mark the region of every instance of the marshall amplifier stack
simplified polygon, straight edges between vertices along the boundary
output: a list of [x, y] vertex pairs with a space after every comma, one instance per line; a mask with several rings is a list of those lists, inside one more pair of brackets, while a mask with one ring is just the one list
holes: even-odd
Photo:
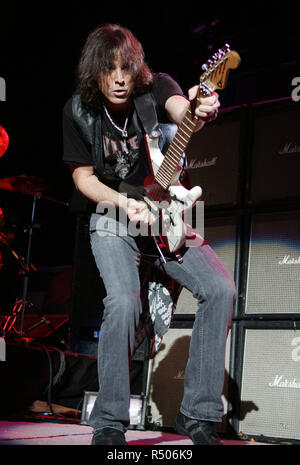
[[[221, 112], [219, 120], [197, 134], [187, 152], [191, 165], [189, 173], [193, 185], [200, 184], [203, 188], [203, 199], [205, 203], [205, 237], [235, 279], [238, 296], [231, 329], [229, 375], [226, 380], [227, 398], [224, 423], [226, 431], [235, 431], [239, 436], [263, 441], [300, 443], [300, 424], [298, 408], [300, 404], [300, 133], [300, 105], [290, 99], [260, 103]], [[179, 309], [186, 308], [190, 296], [185, 292], [180, 296]]]
[[234, 412], [231, 422], [236, 432], [247, 437], [254, 437], [277, 442], [300, 442], [300, 424], [298, 408], [300, 401], [300, 359], [298, 355], [300, 347], [300, 197], [300, 105], [286, 98], [285, 100], [254, 105], [249, 110], [249, 147], [243, 219], [243, 243], [241, 250], [239, 276], [239, 303], [236, 310], [232, 331], [234, 346], [232, 357], [231, 376], [234, 381], [232, 389]]

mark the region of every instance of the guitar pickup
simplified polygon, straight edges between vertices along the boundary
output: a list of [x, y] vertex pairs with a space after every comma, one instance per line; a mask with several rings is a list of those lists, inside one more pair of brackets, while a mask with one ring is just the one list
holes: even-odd
[[143, 198], [144, 201], [151, 209], [152, 210], [156, 213], [160, 212], [159, 211], [159, 208], [150, 200], [146, 197]]

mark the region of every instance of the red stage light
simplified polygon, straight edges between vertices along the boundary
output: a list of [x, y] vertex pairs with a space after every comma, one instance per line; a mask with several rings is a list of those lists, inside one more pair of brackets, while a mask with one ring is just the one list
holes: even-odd
[[9, 143], [9, 137], [5, 129], [0, 124], [0, 158], [4, 155], [7, 150]]

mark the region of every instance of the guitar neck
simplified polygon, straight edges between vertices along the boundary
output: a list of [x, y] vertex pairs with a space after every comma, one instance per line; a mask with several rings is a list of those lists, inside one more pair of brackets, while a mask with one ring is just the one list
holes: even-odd
[[177, 132], [164, 157], [164, 159], [155, 176], [155, 181], [165, 189], [169, 187], [173, 177], [178, 169], [178, 165], [194, 132], [194, 129], [199, 118], [195, 114], [195, 108], [198, 99], [203, 95], [199, 86], [197, 97], [188, 107], [181, 123], [178, 128]]
[[175, 174], [178, 170], [178, 165], [194, 131], [198, 118], [195, 114], [195, 109], [198, 103], [199, 97], [207, 97], [216, 89], [221, 90], [226, 86], [229, 69], [233, 69], [238, 67], [240, 62], [240, 57], [238, 53], [234, 51], [230, 51], [228, 43], [201, 67], [205, 71], [200, 77], [200, 84], [198, 88], [198, 92], [196, 97], [189, 105], [183, 119], [171, 144], [156, 174], [155, 180], [162, 188], [167, 189], [170, 185]]

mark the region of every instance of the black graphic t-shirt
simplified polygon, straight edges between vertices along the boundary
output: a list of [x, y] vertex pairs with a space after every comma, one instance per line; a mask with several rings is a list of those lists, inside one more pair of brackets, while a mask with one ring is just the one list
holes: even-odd
[[[133, 109], [131, 108], [129, 112], [122, 116], [121, 118], [117, 118], [107, 110], [102, 109], [103, 150], [105, 171], [123, 180], [125, 180], [135, 169], [139, 160], [139, 156], [140, 144], [133, 121]], [[118, 128], [122, 129], [124, 128], [126, 121], [127, 121], [126, 129], [127, 133], [127, 137], [123, 137], [121, 132]]]
[[[134, 106], [133, 104], [131, 110], [128, 116], [128, 124], [126, 128], [128, 133], [128, 137], [123, 137], [122, 132], [115, 127], [116, 125], [123, 129], [127, 115], [123, 115], [119, 118], [111, 113], [109, 113], [110, 119], [102, 107], [101, 122], [104, 164], [105, 172], [121, 180], [130, 180], [130, 183], [139, 184], [146, 172], [146, 165], [147, 161], [141, 150], [141, 145], [134, 122]], [[63, 161], [69, 164], [94, 166], [94, 161], [92, 155], [92, 150], [90, 144], [83, 138], [79, 128], [73, 118], [72, 111], [72, 98], [70, 98], [65, 105], [63, 112], [63, 138], [64, 146]], [[156, 107], [157, 111], [158, 121], [162, 123], [169, 122], [165, 109], [165, 104], [168, 98], [174, 95], [184, 95], [180, 87], [168, 74], [162, 73], [157, 73], [154, 77], [152, 88], [151, 90], [157, 105]]]

